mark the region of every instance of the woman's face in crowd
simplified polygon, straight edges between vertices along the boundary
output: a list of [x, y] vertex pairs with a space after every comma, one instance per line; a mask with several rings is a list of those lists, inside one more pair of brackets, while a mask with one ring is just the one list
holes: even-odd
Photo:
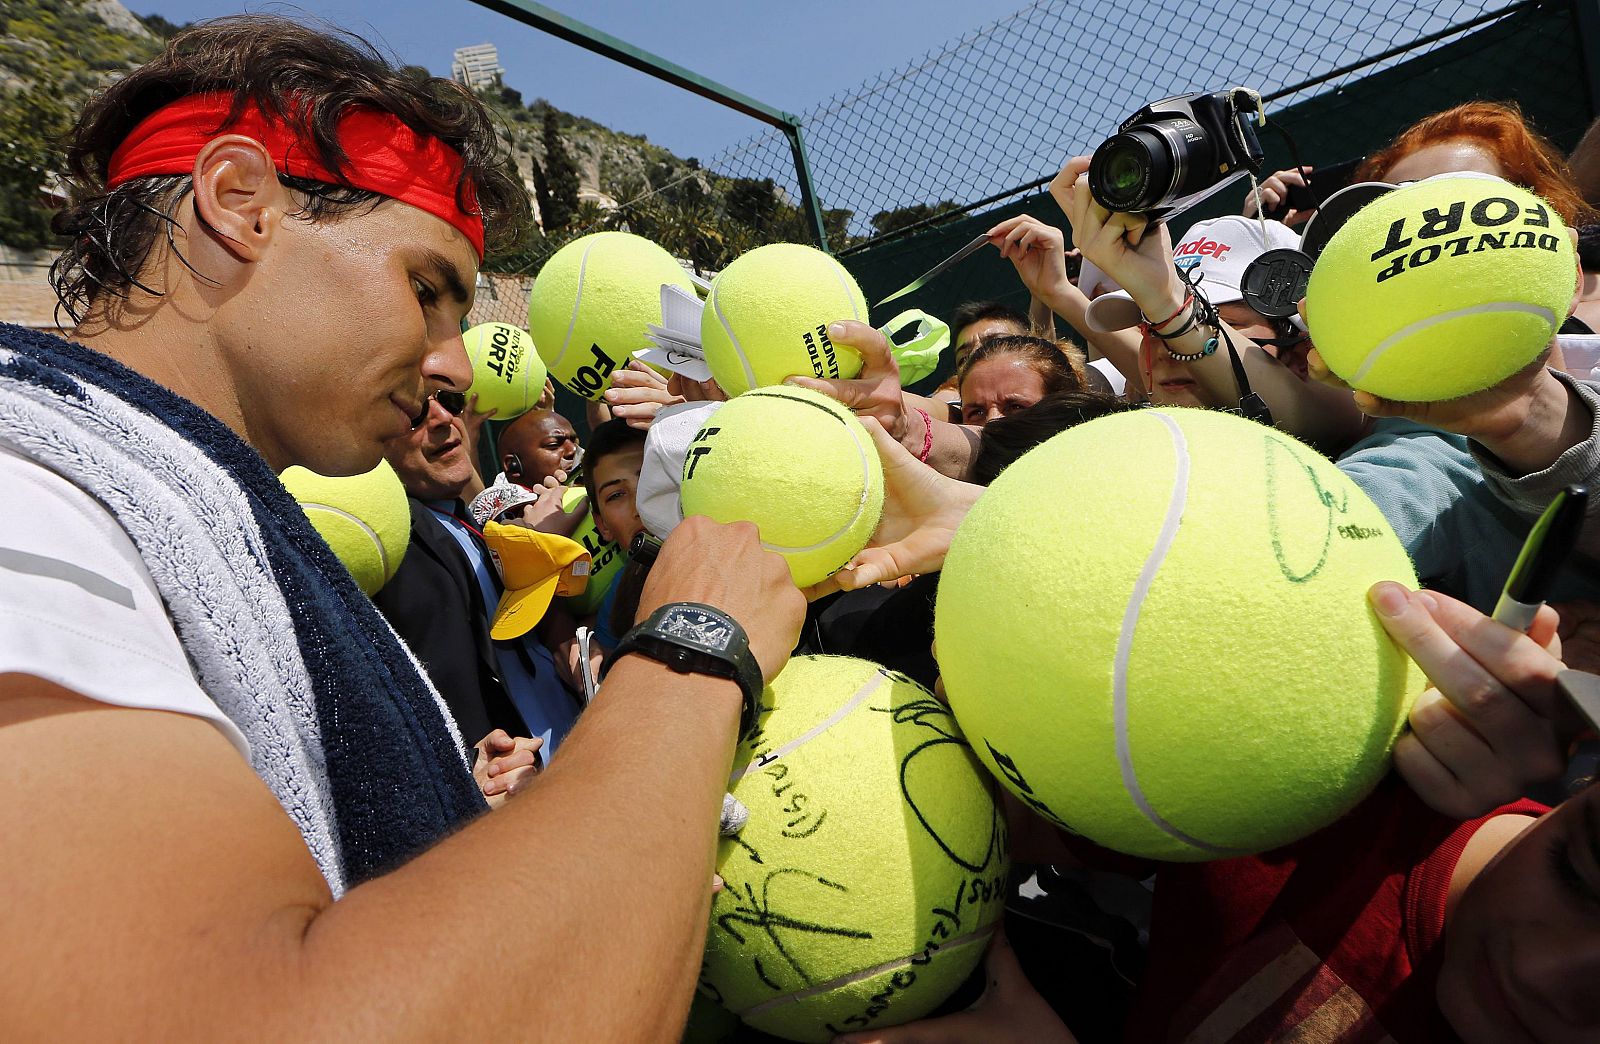
[[[1218, 400], [1193, 378], [1190, 365], [1173, 359], [1165, 351], [1162, 341], [1146, 333], [1141, 349], [1152, 364], [1150, 400], [1158, 405], [1224, 409], [1236, 407], [1237, 403]], [[1277, 331], [1270, 320], [1241, 301], [1217, 305], [1218, 316], [1240, 335], [1254, 340], [1277, 337]], [[1299, 374], [1304, 377], [1304, 350], [1299, 353], [1301, 364]], [[1275, 347], [1268, 346], [1264, 349], [1275, 356], [1280, 354]], [[1218, 352], [1226, 351], [1225, 346], [1219, 345]]]
[[1402, 158], [1384, 173], [1381, 180], [1396, 184], [1422, 180], [1440, 174], [1465, 171], [1478, 172], [1504, 178], [1508, 172], [1479, 144], [1469, 139], [1457, 139], [1422, 148]]
[[1439, 1008], [1468, 1044], [1515, 1044], [1536, 1041], [1546, 1044], [1600, 1040], [1600, 786], [1592, 785], [1529, 828], [1485, 867], [1460, 898], [1444, 937], [1445, 954], [1438, 985]]
[[1004, 416], [1037, 403], [1046, 393], [1043, 377], [1022, 358], [1014, 355], [997, 355], [985, 359], [971, 367], [960, 386], [962, 419], [964, 424], [983, 426], [997, 417]]

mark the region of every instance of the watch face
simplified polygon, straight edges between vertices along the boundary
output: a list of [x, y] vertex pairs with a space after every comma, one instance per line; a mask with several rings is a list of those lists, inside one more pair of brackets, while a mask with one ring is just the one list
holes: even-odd
[[668, 610], [657, 629], [661, 634], [683, 639], [710, 651], [722, 652], [727, 650], [733, 638], [733, 630], [728, 620], [719, 615], [685, 606], [674, 606]]

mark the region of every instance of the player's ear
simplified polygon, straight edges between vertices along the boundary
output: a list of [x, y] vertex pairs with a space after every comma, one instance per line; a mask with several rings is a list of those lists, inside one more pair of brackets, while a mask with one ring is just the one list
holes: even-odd
[[193, 175], [194, 206], [201, 221], [229, 252], [242, 261], [258, 261], [274, 238], [290, 201], [268, 152], [261, 143], [245, 135], [231, 134], [217, 137], [205, 145], [196, 157]]

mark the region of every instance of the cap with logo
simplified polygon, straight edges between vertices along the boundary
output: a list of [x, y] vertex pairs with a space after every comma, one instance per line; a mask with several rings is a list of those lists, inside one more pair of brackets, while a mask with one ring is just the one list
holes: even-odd
[[647, 531], [663, 541], [683, 519], [680, 492], [685, 459], [694, 438], [723, 402], [690, 402], [665, 407], [657, 413], [648, 430], [643, 460], [636, 486], [636, 510]]
[[[1298, 247], [1301, 238], [1281, 222], [1230, 215], [1194, 224], [1174, 248], [1174, 265], [1192, 280], [1203, 274], [1202, 289], [1213, 306], [1242, 300], [1244, 275], [1251, 262], [1268, 250]], [[1143, 319], [1140, 310], [1126, 291], [1121, 290], [1095, 298], [1087, 308], [1086, 319], [1092, 330], [1110, 332], [1135, 327]], [[1266, 240], [1263, 244], [1263, 225]]]
[[473, 499], [468, 509], [477, 525], [482, 526], [491, 521], [498, 521], [508, 512], [539, 500], [538, 491], [510, 480], [504, 473], [499, 473], [495, 480]]
[[542, 618], [555, 595], [568, 596], [582, 593], [587, 584], [592, 559], [583, 546], [567, 538], [515, 525], [504, 525], [491, 521], [484, 525], [484, 537], [502, 581], [504, 590], [490, 630], [491, 639], [502, 640], [519, 637], [533, 628]]

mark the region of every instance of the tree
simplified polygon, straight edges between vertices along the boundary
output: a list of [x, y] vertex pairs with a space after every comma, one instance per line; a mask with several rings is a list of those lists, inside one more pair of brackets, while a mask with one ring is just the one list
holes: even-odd
[[947, 200], [933, 204], [915, 204], [875, 214], [871, 219], [872, 226], [878, 235], [885, 235], [929, 218], [958, 209], [958, 204], [953, 201]]
[[852, 243], [853, 239], [848, 230], [849, 224], [855, 214], [852, 210], [841, 208], [823, 210], [823, 223], [830, 248], [836, 251]]
[[0, 241], [19, 248], [38, 248], [51, 244], [50, 211], [43, 203], [42, 195], [50, 176], [65, 166], [59, 146], [71, 126], [71, 111], [50, 86], [43, 85], [24, 91], [0, 92]]
[[560, 137], [558, 113], [552, 106], [544, 110], [542, 138], [545, 154], [542, 170], [536, 167], [535, 173], [536, 187], [542, 181], [543, 187], [539, 189], [542, 224], [547, 235], [566, 228], [573, 221], [578, 209], [579, 176], [577, 168]]
[[779, 217], [780, 202], [772, 179], [756, 179], [736, 178], [731, 181], [726, 193], [726, 211], [730, 220], [748, 227], [758, 238], [770, 235]]
[[170, 38], [190, 23], [178, 25], [158, 14], [150, 14], [148, 15], [135, 15], [144, 26], [153, 33], [164, 39]]

